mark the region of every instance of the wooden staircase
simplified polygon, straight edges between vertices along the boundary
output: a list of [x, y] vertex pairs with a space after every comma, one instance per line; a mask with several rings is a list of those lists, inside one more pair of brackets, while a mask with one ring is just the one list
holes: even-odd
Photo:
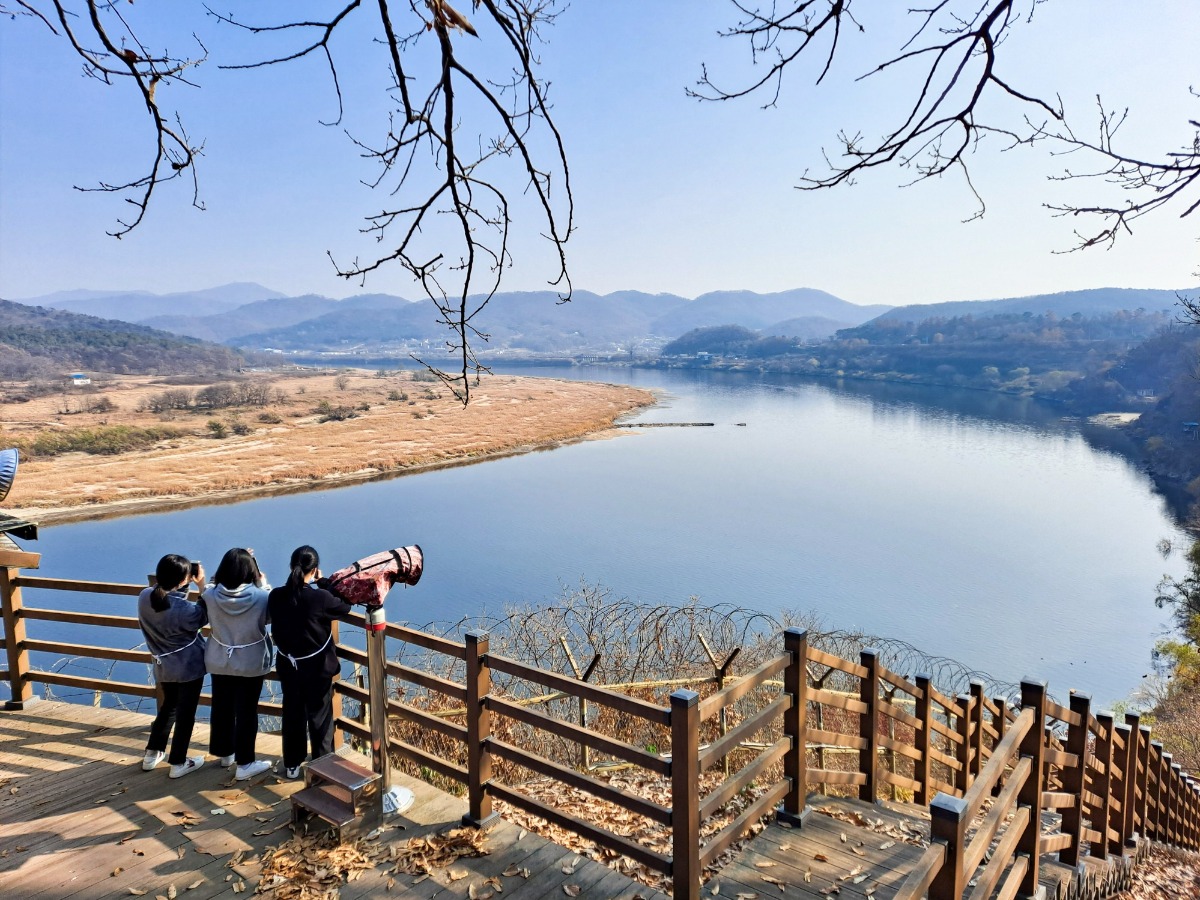
[[380, 776], [350, 754], [336, 752], [310, 762], [304, 769], [305, 787], [291, 795], [293, 830], [307, 829], [315, 820], [334, 828], [340, 840], [377, 822], [382, 813], [382, 798], [379, 791]]

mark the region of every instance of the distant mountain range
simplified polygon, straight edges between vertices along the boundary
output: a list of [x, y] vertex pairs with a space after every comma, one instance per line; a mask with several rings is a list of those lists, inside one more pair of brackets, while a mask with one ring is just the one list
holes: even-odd
[[[814, 340], [832, 336], [838, 329], [863, 323], [890, 309], [887, 305], [857, 306], [820, 290], [803, 288], [772, 294], [737, 291], [712, 292], [690, 300], [677, 295], [624, 291], [603, 295], [578, 290], [569, 304], [560, 304], [554, 291], [498, 293], [474, 323], [490, 337], [480, 352], [553, 353], [624, 352], [634, 348], [652, 351], [689, 330], [715, 324], [734, 324], [771, 334], [784, 334]], [[338, 300], [315, 295], [288, 297], [256, 284], [242, 283], [201, 291], [161, 295], [139, 292], [67, 291], [20, 302], [126, 321], [177, 334], [251, 350], [393, 353], [441, 347], [448, 334], [429, 303], [385, 294], [366, 294]]]
[[[1173, 308], [1178, 293], [1173, 291], [1109, 288], [994, 300], [961, 301], [900, 307], [855, 305], [817, 289], [800, 288], [768, 295], [745, 291], [715, 291], [690, 299], [678, 295], [623, 291], [602, 295], [578, 290], [570, 303], [560, 304], [552, 291], [498, 293], [473, 323], [490, 338], [475, 348], [484, 355], [626, 353], [652, 354], [671, 341], [697, 329], [733, 324], [769, 336], [818, 341], [877, 318], [920, 321], [934, 317], [977, 316], [1018, 313], [1096, 316], [1122, 309], [1156, 311]], [[294, 352], [339, 352], [382, 356], [441, 349], [448, 335], [431, 304], [386, 294], [365, 294], [338, 300], [317, 295], [287, 296], [254, 283], [236, 283], [199, 291], [159, 295], [141, 291], [110, 292], [79, 290], [26, 299], [22, 303], [123, 321], [249, 351], [267, 349]]]

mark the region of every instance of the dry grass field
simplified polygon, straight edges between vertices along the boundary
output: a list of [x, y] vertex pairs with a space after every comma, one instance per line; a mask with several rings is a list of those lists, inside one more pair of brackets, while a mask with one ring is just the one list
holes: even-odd
[[[290, 370], [219, 380], [117, 376], [39, 396], [21, 397], [19, 388], [7, 391], [0, 406], [0, 447], [15, 446], [23, 450], [19, 473], [4, 510], [45, 524], [327, 486], [544, 448], [610, 432], [615, 419], [654, 402], [652, 393], [630, 387], [529, 377], [484, 376], [465, 409], [440, 382], [415, 380], [413, 372], [323, 371]], [[77, 446], [105, 450], [100, 453], [70, 449]], [[242, 401], [224, 407], [231, 394]]]

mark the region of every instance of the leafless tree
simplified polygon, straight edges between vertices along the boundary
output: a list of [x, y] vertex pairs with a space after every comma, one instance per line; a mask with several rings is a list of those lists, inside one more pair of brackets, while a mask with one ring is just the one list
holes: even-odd
[[[826, 150], [824, 171], [805, 173], [797, 187], [813, 191], [848, 184], [873, 169], [895, 165], [912, 173], [914, 182], [959, 170], [971, 185], [968, 159], [983, 137], [998, 137], [1006, 147], [1042, 144], [1076, 164], [1055, 178], [1059, 180], [1087, 179], [1105, 182], [1121, 201], [1085, 205], [1045, 205], [1056, 214], [1094, 223], [1076, 230], [1076, 249], [1111, 244], [1140, 217], [1171, 205], [1185, 218], [1200, 206], [1200, 120], [1186, 119], [1188, 134], [1181, 148], [1148, 158], [1127, 154], [1118, 147], [1118, 132], [1126, 120], [1126, 112], [1110, 110], [1099, 99], [1099, 129], [1096, 138], [1081, 137], [1068, 121], [1060, 98], [1024, 86], [1035, 74], [1006, 69], [1005, 40], [1015, 28], [1029, 27], [1042, 0], [934, 0], [909, 9], [906, 28], [896, 35], [895, 48], [858, 79], [912, 79], [914, 94], [874, 139], [857, 130], [839, 132], [834, 151]], [[720, 102], [757, 96], [773, 107], [781, 96], [785, 75], [803, 60], [816, 56], [818, 85], [826, 80], [845, 45], [865, 32], [864, 15], [889, 15], [892, 0], [776, 0], [764, 3], [731, 0], [739, 20], [722, 34], [747, 43], [757, 71], [741, 87], [720, 86], [706, 67], [690, 95]], [[990, 102], [997, 98], [1021, 109], [1019, 126], [993, 118], [1005, 105]], [[984, 202], [976, 192], [977, 216], [984, 212]]]
[[[221, 68], [250, 69], [287, 64], [315, 56], [325, 61], [339, 111], [331, 126], [342, 122], [343, 98], [337, 62], [340, 55], [370, 50], [352, 46], [349, 23], [364, 19], [369, 40], [383, 46], [390, 60], [390, 76], [382, 87], [395, 101], [386, 132], [378, 141], [350, 138], [380, 169], [372, 185], [396, 200], [366, 219], [364, 230], [379, 247], [369, 258], [334, 263], [338, 275], [360, 281], [385, 264], [396, 262], [417, 277], [448, 330], [447, 347], [457, 361], [451, 374], [429, 365], [464, 404], [470, 397], [469, 373], [482, 369], [472, 348], [485, 337], [476, 318], [496, 293], [511, 262], [509, 243], [513, 196], [531, 197], [539, 213], [540, 229], [557, 253], [557, 269], [549, 280], [564, 302], [572, 296], [564, 249], [572, 229], [573, 206], [566, 153], [550, 112], [547, 90], [536, 69], [542, 29], [558, 16], [558, 0], [471, 0], [470, 17], [443, 0], [345, 0], [320, 19], [256, 22], [206, 6], [207, 14], [224, 25], [286, 44], [287, 50], [247, 62], [234, 62]], [[197, 38], [197, 52], [186, 57], [151, 52], [139, 37], [139, 8], [113, 0], [0, 0], [0, 14], [36, 19], [64, 39], [83, 62], [86, 73], [110, 85], [124, 81], [135, 87], [153, 125], [155, 151], [147, 171], [134, 178], [90, 188], [124, 195], [137, 211], [111, 232], [119, 238], [142, 223], [157, 186], [187, 174], [192, 180], [194, 205], [201, 206], [194, 172], [204, 144], [191, 141], [178, 114], [162, 108], [159, 86], [170, 81], [187, 83], [209, 54]], [[460, 45], [478, 40], [501, 49], [484, 58], [502, 60], [497, 71], [465, 61]]]

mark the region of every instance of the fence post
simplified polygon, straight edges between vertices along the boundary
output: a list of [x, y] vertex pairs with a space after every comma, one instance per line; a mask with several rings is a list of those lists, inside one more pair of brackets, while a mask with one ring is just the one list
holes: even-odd
[[1162, 839], [1165, 843], [1174, 844], [1176, 840], [1175, 825], [1175, 794], [1173, 754], [1169, 753], [1162, 753], [1163, 766], [1162, 770], [1164, 787], [1163, 796], [1163, 830]]
[[21, 571], [17, 568], [4, 566], [0, 568], [0, 602], [2, 606], [8, 674], [11, 691], [11, 699], [5, 703], [5, 710], [21, 710], [37, 699], [33, 693], [33, 685], [28, 676], [30, 670], [29, 655], [25, 648], [26, 632], [20, 586], [15, 583]]
[[[1002, 696], [991, 698], [998, 711], [991, 720], [997, 734], [995, 741], [996, 745], [1004, 738], [1008, 725], [1006, 713], [1008, 708], [1008, 699]], [[997, 779], [992, 791], [992, 796], [999, 796], [1006, 780], [1002, 777]]]
[[920, 757], [915, 762], [914, 778], [921, 784], [914, 796], [915, 803], [922, 806], [929, 804], [934, 796], [930, 783], [931, 776], [932, 722], [931, 676], [925, 672], [914, 676], [914, 682], [919, 692], [915, 704], [915, 716], [920, 722], [920, 730], [915, 736]]
[[1139, 730], [1136, 792], [1138, 796], [1136, 807], [1137, 832], [1140, 837], [1146, 837], [1149, 827], [1148, 823], [1150, 810], [1149, 793], [1149, 768], [1151, 729], [1148, 725], [1140, 725]]
[[1041, 836], [1041, 808], [1044, 771], [1045, 749], [1046, 683], [1023, 680], [1021, 684], [1022, 707], [1034, 710], [1034, 720], [1021, 744], [1020, 755], [1030, 759], [1030, 772], [1019, 793], [1018, 804], [1029, 808], [1029, 820], [1018, 841], [1018, 850], [1028, 857], [1028, 866], [1022, 881], [1020, 891], [1026, 896], [1034, 896], [1038, 889]]
[[1140, 717], [1133, 713], [1126, 713], [1125, 724], [1131, 729], [1127, 741], [1127, 750], [1125, 786], [1123, 804], [1122, 840], [1126, 847], [1133, 846], [1134, 835], [1140, 831], [1138, 803], [1139, 769], [1142, 757], [1140, 745], [1141, 740]]
[[468, 791], [469, 813], [463, 817], [463, 823], [478, 828], [489, 828], [500, 816], [492, 810], [492, 799], [488, 788], [492, 775], [492, 762], [489, 744], [491, 737], [490, 709], [487, 702], [491, 686], [490, 669], [487, 659], [489, 648], [489, 634], [485, 631], [472, 631], [465, 634], [466, 664], [466, 710], [468, 773]]
[[1109, 839], [1108, 835], [1111, 812], [1112, 767], [1113, 759], [1113, 731], [1115, 724], [1112, 712], [1101, 712], [1096, 715], [1098, 726], [1102, 734], [1097, 736], [1096, 745], [1096, 755], [1101, 773], [1093, 785], [1093, 792], [1098, 799], [1099, 805], [1091, 811], [1093, 829], [1099, 832], [1100, 840], [1091, 844], [1089, 855], [1104, 860], [1108, 858]]
[[878, 731], [879, 703], [878, 651], [874, 648], [868, 648], [860, 651], [860, 664], [867, 669], [867, 674], [860, 678], [860, 701], [866, 705], [866, 711], [861, 714], [860, 723], [860, 736], [866, 740], [866, 746], [859, 751], [859, 771], [865, 775], [866, 781], [859, 789], [859, 800], [875, 803], [877, 799], [877, 773], [879, 749], [880, 745]]
[[966, 804], [964, 799], [950, 796], [944, 793], [938, 793], [930, 804], [931, 824], [931, 841], [947, 845], [944, 864], [931, 883], [928, 892], [928, 900], [961, 900], [966, 884], [966, 874], [963, 870], [967, 831]]
[[1171, 768], [1172, 818], [1173, 826], [1172, 830], [1173, 836], [1172, 842], [1177, 846], [1182, 846], [1184, 842], [1184, 820], [1185, 798], [1181, 764], [1171, 762]]
[[672, 862], [673, 900], [699, 900], [701, 883], [700, 853], [699, 778], [699, 694], [689, 690], [677, 690], [670, 695], [671, 722], [672, 836]]
[[1120, 810], [1114, 816], [1113, 828], [1116, 833], [1110, 848], [1114, 854], [1122, 855], [1130, 837], [1130, 831], [1126, 831], [1129, 819], [1129, 787], [1133, 774], [1130, 763], [1135, 763], [1133, 743], [1137, 740], [1128, 724], [1115, 725], [1115, 732], [1121, 735], [1125, 748], [1114, 751], [1114, 762], [1121, 772], [1120, 780], [1110, 788], [1120, 804]]
[[[343, 705], [343, 696], [335, 684], [331, 697], [332, 718], [334, 725], [332, 732], [334, 750], [342, 747], [345, 741], [345, 735], [342, 729], [337, 727], [337, 722], [342, 718], [344, 710]], [[331, 622], [331, 641], [336, 648], [340, 640], [339, 623], [336, 619]], [[341, 681], [341, 662], [339, 659], [339, 672], [336, 680]], [[368, 672], [370, 668], [370, 662], [368, 658]], [[387, 791], [387, 785], [382, 789]], [[374, 715], [370, 720], [374, 722]], [[360, 717], [363, 712], [360, 708]], [[163, 700], [160, 695], [159, 702]], [[370, 705], [370, 698], [367, 704]]]
[[784, 775], [790, 782], [790, 786], [777, 813], [777, 819], [798, 827], [807, 816], [806, 798], [808, 793], [807, 766], [807, 716], [808, 696], [807, 671], [808, 631], [789, 627], [784, 633], [784, 645], [790, 659], [784, 674], [784, 690], [791, 700], [791, 706], [783, 713], [783, 735], [791, 740], [791, 744], [784, 756]]
[[1150, 745], [1148, 768], [1150, 775], [1153, 779], [1153, 787], [1148, 789], [1149, 796], [1153, 799], [1147, 803], [1148, 821], [1147, 836], [1156, 841], [1162, 841], [1162, 824], [1163, 776], [1162, 745], [1161, 741], [1151, 740]]
[[969, 686], [969, 690], [973, 706], [971, 718], [971, 726], [973, 730], [973, 744], [972, 749], [974, 757], [971, 768], [971, 781], [976, 780], [982, 771], [984, 764], [984, 685], [982, 681], [972, 680]]
[[1079, 862], [1082, 837], [1083, 809], [1087, 762], [1087, 741], [1091, 699], [1089, 694], [1074, 693], [1070, 696], [1069, 705], [1071, 712], [1079, 717], [1079, 724], [1069, 724], [1065, 749], [1067, 753], [1076, 755], [1077, 764], [1062, 771], [1063, 791], [1074, 796], [1075, 804], [1062, 812], [1062, 832], [1071, 837], [1071, 844], [1059, 853], [1059, 862], [1074, 866]]
[[969, 694], [958, 694], [956, 700], [962, 712], [956, 719], [956, 732], [960, 739], [957, 745], [955, 755], [960, 767], [954, 774], [954, 784], [960, 795], [965, 794], [971, 783], [970, 773], [971, 761], [971, 726], [972, 714], [971, 705], [972, 699]]

